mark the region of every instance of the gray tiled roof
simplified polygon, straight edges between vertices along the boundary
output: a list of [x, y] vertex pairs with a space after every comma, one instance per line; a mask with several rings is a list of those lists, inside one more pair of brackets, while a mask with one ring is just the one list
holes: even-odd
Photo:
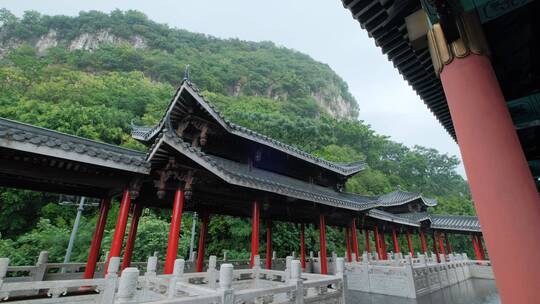
[[378, 200], [381, 207], [385, 207], [401, 205], [404, 203], [409, 202], [420, 199], [426, 206], [433, 206], [437, 205], [437, 201], [434, 199], [429, 199], [424, 197], [419, 193], [403, 191], [398, 189], [398, 190], [379, 196]]
[[477, 217], [473, 216], [467, 216], [445, 215], [430, 215], [431, 221], [431, 227], [435, 229], [453, 230], [466, 231], [476, 232], [480, 232], [481, 230], [480, 224]]
[[376, 209], [372, 209], [368, 211], [368, 216], [382, 220], [399, 223], [410, 226], [420, 226], [421, 221], [430, 221], [429, 227], [433, 229], [475, 232], [481, 232], [481, 228], [477, 217], [473, 216], [449, 215], [436, 215], [425, 212], [417, 212], [394, 214]]
[[368, 211], [368, 216], [385, 221], [390, 222], [412, 226], [419, 227], [420, 223], [417, 221], [406, 217], [402, 217], [398, 215], [391, 213], [378, 209], [372, 209]]
[[204, 168], [208, 170], [228, 183], [254, 189], [261, 190], [300, 199], [351, 210], [362, 210], [367, 209], [376, 198], [335, 191], [334, 189], [321, 186], [254, 167], [250, 167], [246, 164], [240, 163], [212, 155], [207, 154], [185, 142], [175, 134], [165, 130], [163, 134], [158, 136], [148, 155], [148, 161], [151, 161], [155, 151], [159, 150], [163, 144], [166, 144], [189, 158]]
[[221, 115], [218, 109], [204, 98], [196, 87], [185, 80], [177, 91], [170, 104], [166, 113], [158, 125], [154, 127], [147, 127], [133, 126], [132, 133], [133, 138], [145, 142], [153, 140], [158, 133], [165, 127], [165, 121], [172, 109], [179, 100], [179, 96], [183, 89], [188, 91], [194, 98], [198, 102], [199, 106], [215, 119], [217, 123], [223, 127], [227, 132], [275, 149], [339, 174], [346, 176], [352, 175], [361, 171], [366, 168], [366, 163], [362, 160], [346, 164], [331, 162], [314, 156], [295, 147], [291, 146], [249, 129], [238, 125], [231, 122]]
[[149, 172], [149, 167], [144, 158], [144, 153], [132, 150], [63, 133], [48, 129], [22, 123], [2, 118], [0, 118], [0, 147], [16, 150], [45, 155], [58, 158], [104, 166], [121, 170], [145, 174]]

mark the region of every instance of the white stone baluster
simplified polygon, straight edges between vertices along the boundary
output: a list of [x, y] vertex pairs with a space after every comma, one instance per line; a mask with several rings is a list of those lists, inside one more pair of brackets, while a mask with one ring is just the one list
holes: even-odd
[[9, 292], [3, 292], [1, 291], [2, 289], [3, 282], [6, 276], [10, 260], [8, 259], [10, 258], [0, 258], [0, 300], [7, 300], [9, 296]]
[[169, 282], [169, 286], [167, 296], [170, 300], [176, 296], [177, 289], [176, 288], [176, 283], [180, 281], [184, 273], [185, 261], [184, 259], [176, 259], [174, 263], [173, 270], [173, 274]]
[[134, 267], [128, 267], [123, 270], [119, 283], [116, 303], [124, 303], [133, 302], [136, 297], [137, 283], [139, 274], [139, 270]]
[[233, 272], [233, 264], [222, 264], [220, 268], [219, 281], [219, 290], [221, 294], [221, 304], [234, 304], [234, 292], [232, 288]]
[[290, 264], [290, 271], [291, 277], [289, 283], [295, 286], [295, 290], [291, 294], [291, 298], [290, 300], [296, 304], [304, 304], [304, 296], [303, 281], [301, 277], [301, 262], [298, 260], [292, 260]]
[[217, 272], [216, 266], [217, 264], [217, 257], [213, 255], [212, 254], [209, 258], [209, 262], [207, 272], [208, 284], [210, 288], [216, 288]]
[[286, 262], [284, 274], [284, 278], [281, 279], [286, 283], [288, 283], [290, 278], [291, 268], [291, 261], [293, 260], [291, 256], [287, 256], [286, 258]]
[[105, 304], [109, 304], [114, 302], [114, 298], [115, 294], [116, 286], [118, 282], [118, 274], [117, 274], [119, 267], [120, 261], [120, 257], [112, 257], [110, 258], [105, 277], [106, 281], [102, 293], [101, 303]]
[[147, 261], [147, 265], [145, 275], [145, 277], [155, 277], [157, 274], [157, 267], [158, 261], [157, 256], [150, 256]]
[[337, 286], [337, 291], [338, 289], [341, 293], [341, 297], [339, 303], [341, 304], [345, 304], [346, 298], [346, 294], [347, 286], [345, 270], [345, 262], [343, 258], [337, 258], [335, 263], [336, 267], [335, 269], [336, 275], [342, 279], [342, 283]]

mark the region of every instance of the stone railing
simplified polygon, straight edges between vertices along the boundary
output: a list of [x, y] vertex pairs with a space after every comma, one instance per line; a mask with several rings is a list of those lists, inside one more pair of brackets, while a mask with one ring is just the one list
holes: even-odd
[[[7, 282], [47, 281], [56, 280], [61, 280], [82, 279], [85, 270], [86, 264], [81, 262], [63, 263], [48, 263], [48, 251], [42, 251], [39, 256], [35, 265], [25, 266], [8, 266], [7, 273], [5, 280]], [[226, 253], [223, 260], [217, 260], [217, 267], [225, 263], [232, 264], [235, 269], [249, 269], [250, 265], [250, 260], [227, 260]], [[272, 261], [272, 269], [279, 270], [285, 269], [285, 258], [276, 258], [274, 253]], [[97, 262], [94, 277], [100, 278], [105, 276], [104, 268], [106, 262]], [[132, 262], [130, 266], [138, 268], [142, 272], [146, 271], [147, 262]], [[185, 261], [185, 272], [195, 272], [195, 262], [191, 261]], [[158, 261], [157, 273], [160, 274], [163, 269], [164, 261]], [[206, 270], [208, 266], [208, 260], [206, 260], [203, 269]], [[153, 256], [157, 256], [156, 252]]]
[[242, 269], [234, 270], [233, 264], [223, 263], [217, 271], [217, 261], [214, 256], [210, 257], [207, 272], [193, 273], [185, 273], [185, 261], [180, 259], [175, 261], [173, 275], [158, 275], [157, 270], [158, 264], [157, 257], [149, 257], [144, 275], [139, 275], [140, 271], [134, 267], [125, 268], [119, 279], [117, 271], [120, 263], [118, 256], [110, 259], [107, 277], [101, 279], [81, 279], [42, 281], [6, 281], [9, 259], [0, 259], [0, 300], [11, 300], [24, 299], [25, 303], [148, 303], [225, 303], [229, 304], [241, 302], [264, 303], [345, 303], [346, 279], [343, 259], [337, 259], [335, 264], [337, 274], [330, 276], [302, 273], [300, 267], [300, 261], [287, 257], [285, 271], [260, 269], [260, 258], [256, 257], [256, 266], [251, 269]]
[[365, 253], [362, 257], [362, 262], [347, 263], [346, 272], [349, 279], [349, 288], [353, 290], [403, 297], [415, 298], [471, 278], [479, 278], [494, 279], [489, 261], [477, 261], [469, 260], [466, 254], [449, 254], [448, 256], [440, 255], [442, 262], [438, 264], [435, 255], [419, 255], [415, 259], [410, 256], [403, 257], [400, 253], [391, 255], [392, 260], [379, 260]]

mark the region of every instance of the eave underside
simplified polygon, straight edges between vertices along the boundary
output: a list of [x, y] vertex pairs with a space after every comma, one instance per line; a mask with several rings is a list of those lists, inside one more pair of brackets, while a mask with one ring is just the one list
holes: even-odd
[[[540, 1], [531, 2], [483, 24], [483, 28], [491, 50], [492, 63], [506, 100], [532, 173], [540, 191], [540, 55], [540, 19]], [[428, 47], [413, 47], [409, 39], [405, 22], [406, 17], [421, 9], [420, 1], [416, 0], [399, 1], [395, 0], [386, 1], [372, 0], [367, 1], [351, 0], [342, 0], [343, 6], [350, 10], [353, 16], [375, 41], [375, 43], [389, 59], [412, 87], [451, 136], [456, 139], [455, 131], [440, 79], [435, 75]]]

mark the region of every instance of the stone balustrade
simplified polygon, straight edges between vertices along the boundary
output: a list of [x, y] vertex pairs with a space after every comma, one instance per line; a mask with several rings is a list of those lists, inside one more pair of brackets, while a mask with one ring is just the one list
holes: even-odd
[[[219, 267], [215, 256], [210, 257], [206, 272], [190, 273], [185, 272], [186, 261], [179, 259], [175, 261], [173, 275], [161, 275], [157, 273], [158, 258], [154, 256], [148, 259], [143, 275], [137, 267], [128, 267], [118, 274], [120, 259], [116, 257], [111, 258], [106, 278], [90, 279], [77, 279], [42, 281], [7, 280], [6, 276], [9, 268], [9, 259], [0, 259], [0, 300], [15, 300], [19, 297], [27, 303], [102, 303], [106, 304], [119, 303], [191, 303], [195, 304], [216, 303], [230, 304], [239, 302], [260, 303], [330, 303], [341, 304], [345, 303], [346, 278], [343, 258], [337, 258], [335, 262], [336, 275], [324, 275], [303, 273], [300, 268], [300, 261], [287, 257], [285, 270], [273, 270], [261, 269], [259, 256], [255, 257], [255, 267], [248, 269], [235, 269], [231, 263], [222, 263]], [[35, 266], [33, 266], [26, 269], [34, 279]], [[41, 259], [39, 264], [44, 265], [47, 259]]]
[[415, 259], [409, 255], [404, 257], [400, 254], [389, 254], [392, 258], [388, 260], [378, 260], [375, 256], [364, 253], [361, 262], [346, 263], [346, 273], [349, 279], [349, 289], [373, 293], [412, 298], [427, 294], [471, 278], [494, 279], [489, 261], [477, 261], [469, 260], [466, 254], [449, 254], [448, 256], [440, 255], [442, 262], [438, 263], [434, 254], [428, 255], [419, 254]]

